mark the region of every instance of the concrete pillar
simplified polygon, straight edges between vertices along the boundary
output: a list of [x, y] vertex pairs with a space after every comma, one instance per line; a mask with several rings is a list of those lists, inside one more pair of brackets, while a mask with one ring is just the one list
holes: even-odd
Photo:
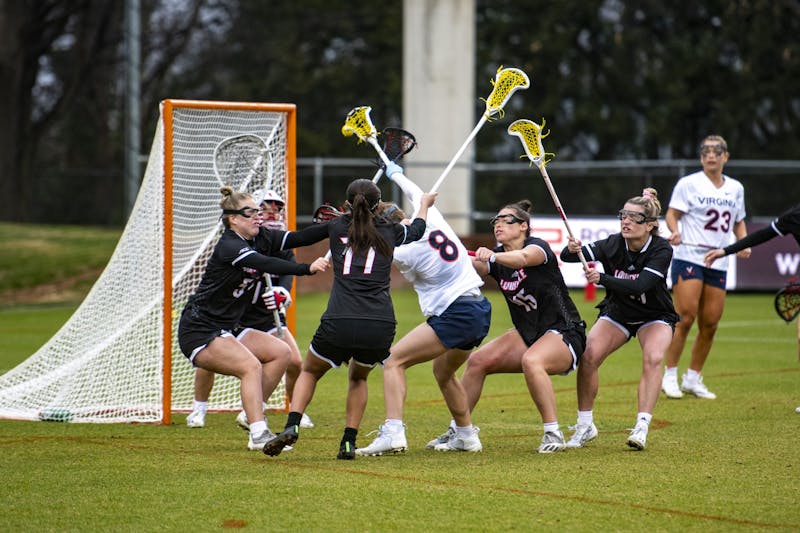
[[[404, 162], [408, 176], [424, 190], [430, 189], [477, 123], [475, 111], [478, 106], [474, 91], [475, 68], [475, 0], [404, 0], [403, 23], [403, 127], [415, 135], [420, 146]], [[462, 155], [439, 189], [438, 207], [458, 234], [470, 233], [471, 185], [471, 173], [464, 164], [473, 161], [474, 153], [471, 145]]]

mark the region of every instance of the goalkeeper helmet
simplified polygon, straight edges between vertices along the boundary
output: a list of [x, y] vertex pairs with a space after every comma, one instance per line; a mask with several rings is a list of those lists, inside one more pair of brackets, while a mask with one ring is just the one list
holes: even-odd
[[283, 221], [282, 212], [285, 202], [278, 193], [273, 190], [267, 190], [260, 202], [263, 212], [262, 216], [264, 221]]

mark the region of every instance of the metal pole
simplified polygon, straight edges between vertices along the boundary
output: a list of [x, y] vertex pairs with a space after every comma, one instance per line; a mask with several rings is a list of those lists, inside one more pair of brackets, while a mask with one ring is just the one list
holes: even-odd
[[125, 0], [125, 7], [126, 82], [125, 97], [125, 121], [124, 152], [125, 156], [124, 169], [124, 196], [126, 217], [130, 215], [138, 192], [141, 175], [140, 156], [140, 82], [140, 43], [141, 39], [140, 20], [140, 0]]

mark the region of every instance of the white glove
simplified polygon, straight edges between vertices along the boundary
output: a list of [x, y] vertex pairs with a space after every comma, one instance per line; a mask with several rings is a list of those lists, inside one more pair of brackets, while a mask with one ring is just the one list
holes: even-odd
[[281, 286], [273, 286], [276, 303], [280, 308], [283, 311], [289, 308], [293, 304], [290, 291], [285, 288]]
[[271, 291], [267, 289], [262, 295], [262, 299], [267, 310], [274, 311], [278, 309], [278, 305], [276, 301], [275, 291]]
[[398, 173], [403, 174], [403, 168], [395, 163], [390, 161], [386, 166], [385, 172], [386, 176], [390, 178], [393, 174]]

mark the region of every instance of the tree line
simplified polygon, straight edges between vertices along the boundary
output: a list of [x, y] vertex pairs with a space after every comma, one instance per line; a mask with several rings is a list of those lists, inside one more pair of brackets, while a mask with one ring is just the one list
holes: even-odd
[[[557, 134], [547, 140], [560, 161], [592, 161], [616, 159], [697, 159], [697, 143], [708, 133], [719, 133], [727, 139], [734, 159], [798, 159], [800, 140], [796, 133], [800, 112], [800, 4], [790, 0], [629, 1], [625, 0], [476, 0], [476, 75], [472, 82], [481, 96], [499, 65], [519, 67], [533, 78], [524, 98], [512, 99], [509, 117], [545, 118]], [[356, 3], [345, 0], [307, 0], [268, 2], [253, 0], [142, 0], [142, 148], [149, 149], [158, 116], [158, 103], [165, 98], [290, 102], [298, 105], [298, 156], [364, 157], [364, 151], [338, 134], [343, 118], [353, 106], [367, 103], [380, 112], [382, 124], [400, 125], [402, 114], [402, 2]], [[11, 221], [104, 224], [124, 224], [123, 180], [124, 138], [124, 3], [99, 0], [10, 0], [0, 5], [0, 117], [5, 127], [0, 130], [0, 219]], [[514, 161], [519, 154], [518, 141], [485, 129], [475, 140], [476, 162]], [[750, 185], [747, 201], [771, 216], [790, 202], [797, 176], [788, 176], [783, 194]], [[502, 197], [487, 180], [477, 183], [476, 195], [496, 206], [515, 198]], [[621, 181], [602, 194], [617, 203], [637, 192]], [[476, 100], [476, 118], [484, 105]]]

